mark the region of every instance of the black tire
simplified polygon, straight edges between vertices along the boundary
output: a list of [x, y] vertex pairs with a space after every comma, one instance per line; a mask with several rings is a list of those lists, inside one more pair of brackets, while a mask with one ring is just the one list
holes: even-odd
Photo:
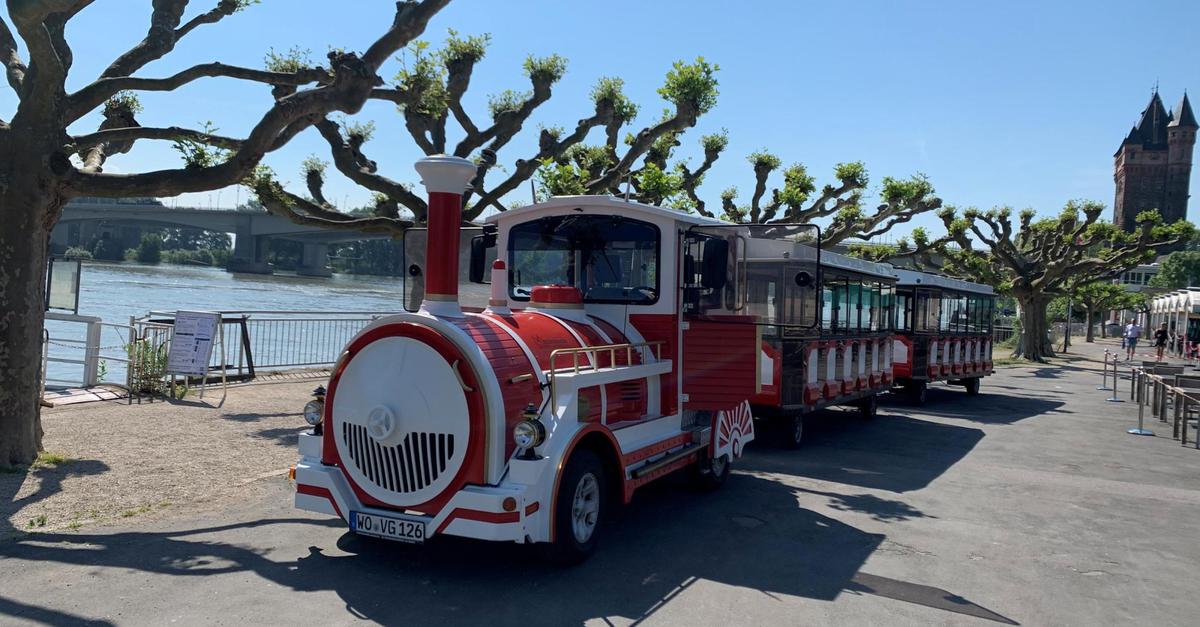
[[709, 492], [718, 490], [724, 485], [730, 473], [731, 461], [726, 454], [713, 459], [703, 458], [693, 466], [693, 479], [696, 485], [700, 490]]
[[781, 448], [793, 450], [797, 449], [802, 445], [804, 430], [804, 419], [803, 414], [798, 413], [793, 415], [778, 418], [774, 426], [776, 431], [776, 440]]
[[910, 403], [915, 406], [924, 406], [927, 401], [927, 396], [928, 386], [926, 381], [913, 381], [906, 388]]
[[981, 379], [978, 377], [973, 377], [965, 380], [964, 385], [967, 395], [972, 396], [978, 395], [980, 389]]
[[[545, 557], [552, 562], [564, 565], [578, 564], [587, 559], [595, 549], [600, 529], [601, 516], [605, 513], [603, 508], [607, 502], [607, 484], [604, 469], [598, 457], [591, 450], [583, 449], [574, 452], [568, 460], [560, 480], [556, 496], [554, 523], [554, 540], [544, 548]], [[590, 533], [583, 539], [576, 533], [577, 519], [584, 523], [580, 527], [584, 529], [590, 526]], [[582, 490], [585, 494], [583, 503], [579, 503], [584, 511], [577, 511], [577, 498]]]
[[872, 394], [859, 401], [858, 406], [860, 417], [865, 420], [873, 420], [877, 415], [877, 395]]

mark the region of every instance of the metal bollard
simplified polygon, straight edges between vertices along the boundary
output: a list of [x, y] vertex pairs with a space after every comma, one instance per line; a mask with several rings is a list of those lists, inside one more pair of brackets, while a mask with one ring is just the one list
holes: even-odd
[[1118, 396], [1117, 384], [1118, 378], [1118, 362], [1114, 354], [1114, 358], [1112, 362], [1112, 369], [1113, 373], [1112, 378], [1113, 384], [1112, 382], [1111, 394], [1109, 398], [1105, 399], [1108, 402], [1113, 402], [1115, 403], [1124, 402], [1124, 400]]
[[[1095, 389], [1105, 391], [1109, 390], [1107, 383], [1108, 359], [1110, 351], [1106, 348], [1103, 356], [1102, 385]], [[1114, 389], [1116, 384], [1114, 375]]]
[[1142, 371], [1138, 368], [1132, 378], [1136, 381], [1136, 396], [1138, 403], [1138, 427], [1127, 430], [1127, 433], [1136, 435], [1149, 436], [1154, 436], [1153, 432], [1144, 428], [1144, 417], [1146, 393], [1146, 380]]

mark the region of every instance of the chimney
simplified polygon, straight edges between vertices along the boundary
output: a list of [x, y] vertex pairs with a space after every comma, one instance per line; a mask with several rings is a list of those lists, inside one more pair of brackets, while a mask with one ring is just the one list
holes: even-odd
[[428, 231], [425, 276], [425, 292], [421, 310], [435, 315], [462, 316], [458, 300], [459, 258], [462, 196], [476, 172], [476, 166], [468, 160], [454, 156], [438, 155], [421, 159], [414, 165], [428, 193], [428, 208], [427, 219]]
[[493, 262], [491, 270], [491, 291], [488, 309], [494, 313], [501, 315], [508, 315], [510, 312], [507, 299], [507, 270], [505, 261], [498, 259]]

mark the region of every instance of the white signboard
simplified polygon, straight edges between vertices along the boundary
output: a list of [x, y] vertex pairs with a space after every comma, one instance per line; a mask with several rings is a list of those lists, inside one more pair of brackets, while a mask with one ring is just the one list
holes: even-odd
[[167, 372], [174, 374], [195, 375], [206, 375], [211, 357], [213, 342], [218, 330], [220, 315], [216, 313], [202, 312], [178, 311], [176, 314], [168, 357]]

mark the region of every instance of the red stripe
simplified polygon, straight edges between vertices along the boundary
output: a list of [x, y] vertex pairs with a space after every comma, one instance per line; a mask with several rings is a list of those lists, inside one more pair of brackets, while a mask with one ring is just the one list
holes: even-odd
[[435, 533], [441, 534], [447, 526], [455, 519], [471, 520], [476, 521], [495, 524], [503, 524], [507, 523], [518, 522], [520, 517], [519, 512], [487, 512], [460, 508], [456, 508], [451, 513], [439, 526]]
[[312, 486], [304, 484], [297, 484], [297, 493], [328, 499], [327, 500], [331, 503], [337, 514], [341, 519], [346, 519], [340, 509], [336, 500], [328, 489], [316, 486]]

